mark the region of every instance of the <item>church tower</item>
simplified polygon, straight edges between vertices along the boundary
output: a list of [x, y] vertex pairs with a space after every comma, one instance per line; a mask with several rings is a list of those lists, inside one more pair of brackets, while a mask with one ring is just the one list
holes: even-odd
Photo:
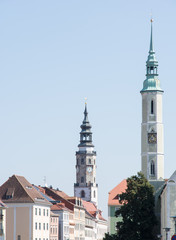
[[153, 41], [152, 24], [153, 20], [151, 20], [151, 33], [149, 53], [148, 58], [146, 62], [146, 79], [143, 83], [143, 89], [141, 90], [142, 100], [142, 113], [141, 136], [141, 157], [142, 171], [147, 179], [151, 181], [152, 180], [159, 180], [160, 178], [164, 179], [164, 158], [163, 135], [162, 110], [162, 101], [163, 91], [160, 87], [160, 82], [158, 78], [158, 61], [156, 60], [155, 53], [153, 46]]
[[76, 152], [76, 182], [74, 185], [74, 196], [79, 197], [80, 197], [84, 200], [94, 202], [97, 206], [98, 204], [98, 184], [96, 184], [96, 153], [94, 150], [94, 146], [92, 143], [92, 137], [91, 126], [88, 119], [87, 104], [85, 103], [84, 119], [81, 126], [80, 139], [80, 144], [78, 145], [79, 151]]

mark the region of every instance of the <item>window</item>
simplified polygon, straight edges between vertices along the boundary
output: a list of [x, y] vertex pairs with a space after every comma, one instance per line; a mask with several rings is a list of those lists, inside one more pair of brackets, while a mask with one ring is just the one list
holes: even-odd
[[151, 162], [151, 175], [155, 175], [155, 165], [153, 159]]
[[21, 240], [21, 235], [18, 235], [17, 239], [20, 240]]
[[81, 177], [81, 183], [84, 183], [84, 177]]
[[39, 215], [41, 215], [41, 209], [39, 207]]
[[94, 189], [94, 199], [96, 197], [96, 193]]
[[85, 193], [83, 189], [81, 192], [81, 198], [85, 198]]
[[152, 99], [151, 104], [151, 114], [155, 113], [154, 112], [154, 103]]
[[35, 230], [37, 230], [37, 221], [35, 224]]
[[91, 159], [89, 159], [89, 164], [91, 164]]
[[41, 230], [41, 223], [39, 223], [39, 230]]
[[45, 230], [45, 223], [43, 223], [43, 230]]
[[43, 209], [43, 216], [45, 216], [45, 209]]
[[37, 208], [35, 208], [35, 215], [37, 215]]
[[48, 210], [47, 208], [47, 210], [47, 217], [49, 213]]
[[84, 164], [84, 158], [81, 159], [81, 164]]
[[47, 224], [47, 231], [48, 229], [48, 222]]

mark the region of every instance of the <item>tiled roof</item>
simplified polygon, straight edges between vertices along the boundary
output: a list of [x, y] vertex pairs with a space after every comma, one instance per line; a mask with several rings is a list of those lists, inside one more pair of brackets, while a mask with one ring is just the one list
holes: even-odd
[[51, 206], [51, 210], [55, 211], [53, 210], [57, 211], [55, 210], [59, 211], [57, 210], [62, 210], [71, 211], [67, 208], [66, 208], [64, 203], [59, 203], [55, 204]]
[[109, 192], [108, 206], [109, 205], [121, 205], [119, 202], [119, 200], [118, 195], [124, 192], [125, 192], [125, 191], [127, 187], [127, 183], [125, 178], [124, 180]]
[[84, 200], [82, 200], [83, 205], [86, 210], [90, 213], [91, 211], [93, 213], [97, 211], [97, 208], [95, 204], [91, 202], [88, 202]]
[[[74, 204], [68, 200], [67, 199], [69, 196], [63, 192], [58, 190], [53, 189], [45, 187], [44, 190], [45, 188], [46, 194], [50, 197], [52, 197], [55, 201], [59, 201], [65, 204], [65, 206], [69, 209], [73, 211], [74, 209]], [[64, 197], [65, 196], [67, 197]]]
[[63, 198], [69, 198], [69, 196], [64, 192], [60, 190], [57, 190], [53, 189], [53, 190], [55, 193]]
[[82, 200], [83, 204], [83, 205], [86, 210], [92, 217], [97, 218], [97, 216], [99, 220], [107, 221], [102, 217], [102, 212], [98, 209], [97, 208], [95, 204], [91, 202], [89, 202]]
[[13, 176], [8, 179], [0, 188], [0, 199], [2, 199], [4, 203], [37, 203], [51, 205], [34, 187], [32, 184], [31, 184], [22, 176], [13, 175]]

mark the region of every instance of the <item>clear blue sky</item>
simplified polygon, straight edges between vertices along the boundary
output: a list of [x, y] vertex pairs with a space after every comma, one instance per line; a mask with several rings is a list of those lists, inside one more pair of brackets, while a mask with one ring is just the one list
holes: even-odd
[[165, 177], [168, 178], [176, 168], [175, 154], [176, 116], [176, 66], [176, 0], [150, 0], [146, 1], [136, 0], [132, 1], [104, 0], [75, 1], [64, 0], [60, 1], [56, 0], [48, 1], [44, 0], [18, 1], [0, 0], [0, 160], [1, 164], [0, 185], [12, 175], [16, 174], [25, 176], [31, 183], [43, 185], [43, 177], [46, 176], [47, 184], [58, 188], [73, 196], [73, 187], [75, 180], [75, 154], [79, 140], [80, 125], [83, 119], [84, 103], [84, 98], [88, 97], [88, 105], [89, 119], [92, 125], [93, 141], [97, 155], [97, 182], [99, 186], [99, 205], [107, 217], [107, 206], [108, 192], [123, 179], [137, 173], [141, 169], [140, 150], [141, 99], [140, 92], [145, 75], [145, 63], [148, 54], [150, 34], [150, 14], [153, 13], [154, 46], [159, 64], [159, 73], [162, 87], [165, 92], [163, 99], [165, 158]]

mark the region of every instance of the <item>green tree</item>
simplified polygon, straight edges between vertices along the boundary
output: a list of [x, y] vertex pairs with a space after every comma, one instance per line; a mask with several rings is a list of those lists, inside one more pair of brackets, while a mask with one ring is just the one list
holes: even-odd
[[122, 216], [123, 221], [117, 223], [117, 227], [118, 231], [117, 236], [118, 240], [155, 240], [154, 232], [154, 228], [157, 223], [156, 217], [154, 211], [154, 191], [153, 187], [147, 180], [142, 173], [138, 173], [138, 174], [127, 179], [127, 187], [126, 192], [119, 195], [120, 203], [123, 204], [120, 209], [116, 211], [115, 217]]
[[112, 234], [110, 235], [109, 233], [105, 233], [105, 237], [102, 239], [107, 240], [118, 240], [117, 234]]

